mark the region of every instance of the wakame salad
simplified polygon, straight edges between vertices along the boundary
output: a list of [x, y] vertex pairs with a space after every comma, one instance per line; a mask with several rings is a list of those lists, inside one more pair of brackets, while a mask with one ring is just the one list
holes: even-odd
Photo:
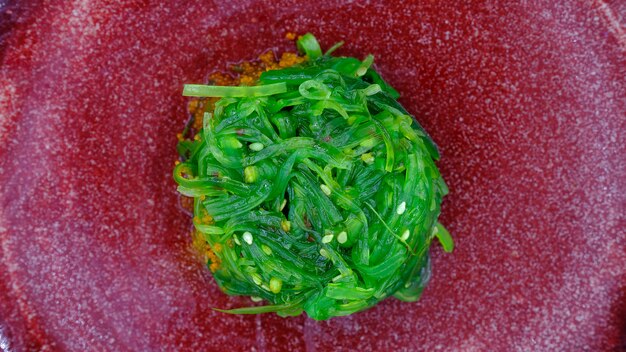
[[297, 39], [299, 53], [291, 65], [270, 65], [252, 82], [240, 86], [185, 85], [183, 95], [213, 100], [203, 106], [196, 116], [195, 128], [188, 124], [178, 144], [180, 159], [173, 172], [179, 192], [192, 201], [194, 231], [207, 250], [207, 262], [219, 287], [228, 295], [244, 295], [265, 303], [224, 311], [245, 314], [275, 312], [282, 316], [307, 315], [317, 321], [366, 310], [391, 295], [403, 301], [417, 301], [430, 275], [429, 246], [436, 237], [447, 252], [453, 249], [453, 241], [438, 219], [442, 197], [449, 192], [434, 162], [439, 158], [437, 147], [421, 126], [397, 101], [399, 95], [372, 67], [373, 55], [361, 60], [351, 57], [335, 57], [331, 55], [341, 42], [323, 54], [315, 37], [307, 33]]

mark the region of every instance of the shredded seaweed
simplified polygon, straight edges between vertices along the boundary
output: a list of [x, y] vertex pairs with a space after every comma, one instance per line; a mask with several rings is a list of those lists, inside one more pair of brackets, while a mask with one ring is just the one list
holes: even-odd
[[202, 127], [194, 140], [182, 140], [177, 147], [182, 161], [173, 170], [180, 194], [194, 198], [194, 227], [213, 250], [212, 272], [219, 286], [226, 294], [259, 297], [270, 304], [219, 311], [236, 314], [277, 313], [283, 317], [305, 313], [313, 319], [321, 320], [362, 311], [390, 296], [406, 301], [418, 300], [430, 274], [429, 247], [433, 238], [438, 238], [446, 252], [454, 248], [451, 236], [437, 221], [441, 202], [448, 190], [434, 162], [440, 157], [435, 144], [409, 113], [396, 101], [398, 94], [373, 68], [373, 55], [361, 60], [329, 55], [342, 44], [335, 45], [323, 55], [316, 38], [309, 33], [299, 37], [298, 48], [309, 60], [295, 66], [263, 72], [255, 86], [234, 87], [186, 85], [183, 95], [200, 97], [220, 97], [213, 110], [205, 112]]
[[188, 84], [184, 86], [183, 96], [208, 97], [251, 97], [268, 96], [287, 92], [287, 85], [283, 83], [275, 83], [273, 84], [254, 86], [242, 86], [238, 87], [218, 86], [212, 86]]

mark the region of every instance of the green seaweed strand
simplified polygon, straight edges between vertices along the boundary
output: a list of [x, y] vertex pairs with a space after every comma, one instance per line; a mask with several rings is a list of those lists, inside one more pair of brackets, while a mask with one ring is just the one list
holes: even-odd
[[180, 141], [178, 148], [182, 161], [173, 172], [181, 194], [194, 198], [194, 212], [198, 220], [209, 214], [212, 222], [194, 221], [195, 228], [212, 247], [220, 243], [221, 250], [214, 253], [222, 263], [213, 275], [226, 294], [258, 297], [267, 301], [267, 305], [216, 311], [234, 314], [276, 313], [285, 317], [303, 313], [318, 320], [347, 315], [369, 308], [391, 295], [406, 302], [418, 299], [430, 276], [428, 251], [432, 238], [437, 238], [447, 252], [454, 248], [451, 236], [437, 221], [442, 199], [448, 191], [434, 163], [439, 154], [432, 140], [397, 101], [398, 93], [372, 69], [373, 55], [362, 60], [329, 56], [341, 43], [323, 55], [317, 40], [309, 33], [298, 39], [298, 48], [309, 60], [297, 66], [263, 73], [257, 85], [236, 87], [185, 85], [183, 96], [220, 97], [214, 111], [205, 113], [202, 130], [196, 132], [202, 139]]

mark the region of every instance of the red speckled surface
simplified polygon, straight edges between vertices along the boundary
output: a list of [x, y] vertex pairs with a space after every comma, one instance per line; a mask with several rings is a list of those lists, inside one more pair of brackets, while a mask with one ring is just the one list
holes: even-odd
[[[527, 1], [517, 5], [494, 1], [345, 2], [337, 1], [180, 1], [68, 1], [0, 2], [0, 350], [226, 350], [527, 351], [604, 351], [625, 349], [626, 291], [626, 132], [626, 3], [622, 1]], [[412, 304], [389, 300], [364, 313], [320, 323], [301, 317], [285, 319], [274, 316], [229, 316], [212, 311], [210, 307], [236, 307], [249, 301], [222, 295], [207, 272], [189, 253], [188, 219], [179, 208], [171, 175], [177, 133], [186, 119], [182, 83], [203, 81], [206, 73], [245, 58], [250, 59], [270, 47], [282, 50], [293, 47], [284, 37], [285, 30], [314, 32], [326, 48], [337, 40], [347, 40], [339, 54], [360, 56], [373, 52], [380, 72], [403, 94], [401, 101], [416, 115], [442, 149], [443, 158], [439, 164], [452, 192], [445, 201], [442, 219], [456, 239], [456, 252], [445, 255], [437, 245], [433, 250], [433, 277], [420, 302]]]

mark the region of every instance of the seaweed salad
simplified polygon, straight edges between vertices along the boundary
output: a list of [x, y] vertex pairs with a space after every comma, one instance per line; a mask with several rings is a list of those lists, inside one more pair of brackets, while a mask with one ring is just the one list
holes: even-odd
[[240, 79], [238, 86], [227, 86], [214, 79], [211, 85], [185, 85], [183, 95], [205, 99], [201, 106], [195, 100], [192, 120], [179, 136], [178, 151], [180, 158], [174, 170], [174, 178], [194, 215], [195, 236], [206, 248], [206, 262], [220, 288], [227, 294], [249, 296], [266, 304], [225, 310], [229, 313], [248, 314], [274, 312], [282, 316], [305, 314], [317, 321], [366, 310], [389, 296], [405, 301], [417, 301], [430, 275], [429, 246], [436, 237], [447, 252], [453, 249], [453, 241], [438, 219], [442, 199], [448, 190], [434, 162], [439, 158], [437, 147], [421, 126], [397, 101], [399, 93], [382, 79], [372, 66], [373, 55], [361, 59], [331, 56], [340, 43], [323, 53], [315, 37], [309, 33], [297, 38], [298, 55], [294, 54], [277, 63], [268, 64], [252, 78]]

